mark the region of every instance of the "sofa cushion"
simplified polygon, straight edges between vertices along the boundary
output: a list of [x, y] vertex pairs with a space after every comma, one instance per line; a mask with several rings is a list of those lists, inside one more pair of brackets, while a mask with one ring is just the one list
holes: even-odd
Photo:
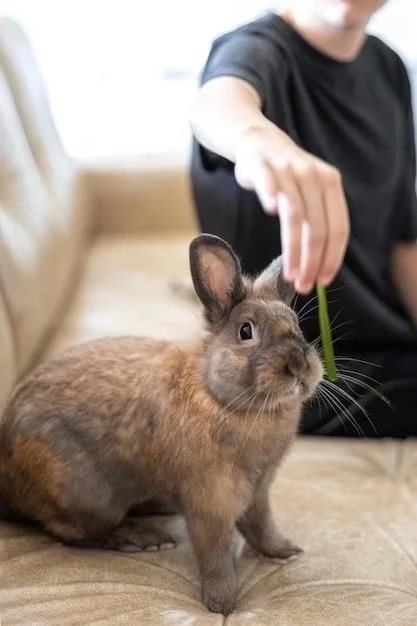
[[0, 282], [9, 311], [16, 341], [18, 372], [26, 369], [45, 340], [45, 335], [55, 321], [71, 286], [75, 269], [80, 264], [84, 238], [75, 214], [64, 210], [55, 200], [40, 173], [28, 145], [8, 84], [0, 73], [0, 165]]
[[[200, 601], [198, 576], [193, 555], [181, 520], [168, 520], [181, 539], [178, 549], [158, 553], [128, 554], [63, 547], [45, 535], [29, 527], [7, 524], [0, 526], [0, 613], [6, 624], [76, 625], [107, 624], [208, 626], [218, 624], [266, 626], [348, 626], [414, 626], [417, 622], [417, 441], [361, 441], [300, 436], [276, 477], [271, 493], [274, 515], [281, 530], [306, 550], [296, 561], [284, 564], [259, 557], [244, 549], [238, 565], [238, 602], [236, 612], [225, 620], [206, 611]], [[49, 351], [54, 352], [72, 344], [103, 335], [144, 333], [157, 337], [188, 338], [200, 330], [200, 309], [186, 290], [178, 292], [173, 286], [188, 287], [188, 237], [160, 236], [99, 239], [92, 245], [81, 286]]]
[[16, 366], [15, 341], [7, 309], [6, 303], [0, 293], [0, 416], [4, 408], [9, 394], [11, 390], [17, 374]]
[[236, 612], [226, 619], [206, 612], [200, 601], [198, 577], [192, 552], [180, 522], [173, 522], [182, 541], [177, 549], [157, 553], [127, 554], [64, 547], [33, 529], [7, 525], [1, 527], [0, 612], [7, 625], [39, 624], [48, 625], [124, 624], [154, 626], [203, 626], [227, 624], [238, 626], [313, 626], [414, 626], [417, 622], [417, 554], [415, 537], [417, 488], [416, 476], [417, 446], [414, 442], [369, 442], [300, 438], [279, 473], [271, 493], [275, 517], [280, 529], [304, 548], [306, 552], [295, 561], [285, 564], [258, 557], [245, 549], [238, 563], [238, 600]]
[[47, 347], [45, 355], [54, 353], [68, 346], [102, 336], [123, 335], [131, 333], [138, 335], [142, 334], [158, 338], [187, 338], [201, 330], [200, 313], [195, 300], [189, 297], [188, 291], [191, 287], [188, 268], [188, 246], [192, 233], [186, 235], [146, 233], [140, 236], [102, 236], [94, 240], [84, 269], [82, 282], [66, 314], [61, 321], [59, 329]]
[[152, 155], [146, 154], [135, 159], [89, 163], [87, 173], [94, 196], [94, 204], [97, 208], [96, 228], [100, 232], [106, 234], [128, 235], [132, 233], [152, 232], [157, 233], [182, 232], [195, 229], [197, 220], [193, 208], [191, 188], [188, 169], [189, 155], [180, 152], [176, 154], [160, 154]]
[[72, 179], [73, 175], [73, 165], [64, 150], [59, 137], [53, 120], [48, 97], [44, 82], [33, 51], [25, 34], [19, 25], [9, 18], [0, 18], [0, 65], [10, 88], [28, 146], [35, 162], [42, 176], [52, 188], [62, 189], [65, 178]]
[[37, 76], [36, 65], [21, 31], [10, 20], [0, 20], [0, 286], [7, 305], [16, 342], [17, 374], [28, 368], [43, 345], [74, 285], [74, 279], [81, 264], [91, 217], [85, 181], [60, 148]]

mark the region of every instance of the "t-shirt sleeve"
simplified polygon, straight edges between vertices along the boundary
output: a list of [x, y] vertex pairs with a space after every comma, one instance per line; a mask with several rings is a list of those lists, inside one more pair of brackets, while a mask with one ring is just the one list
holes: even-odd
[[201, 75], [201, 84], [219, 76], [231, 76], [244, 80], [257, 91], [263, 106], [268, 96], [268, 92], [271, 88], [271, 80], [273, 68], [274, 49], [269, 41], [253, 33], [248, 32], [235, 32], [219, 38], [214, 42]]
[[410, 81], [405, 67], [401, 62], [402, 83], [403, 87], [401, 91], [404, 114], [403, 137], [401, 154], [402, 164], [402, 174], [397, 199], [397, 212], [398, 218], [397, 240], [406, 242], [417, 241], [417, 208], [416, 185], [416, 162], [415, 131], [413, 109]]

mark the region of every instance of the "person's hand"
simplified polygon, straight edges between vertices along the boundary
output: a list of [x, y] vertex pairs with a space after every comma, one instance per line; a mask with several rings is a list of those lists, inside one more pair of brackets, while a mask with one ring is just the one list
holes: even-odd
[[281, 229], [281, 240], [285, 279], [294, 283], [296, 290], [307, 294], [317, 282], [327, 286], [332, 280], [342, 264], [350, 231], [348, 211], [339, 170], [298, 147], [290, 138], [268, 121], [264, 126], [245, 132], [240, 138], [235, 150], [235, 176], [239, 185], [256, 193], [266, 213], [279, 216]]

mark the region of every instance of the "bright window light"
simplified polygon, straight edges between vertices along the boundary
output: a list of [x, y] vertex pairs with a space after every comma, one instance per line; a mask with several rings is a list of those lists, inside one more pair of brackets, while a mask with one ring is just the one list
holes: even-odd
[[[262, 0], [216, 0], [192, 3], [188, 0], [70, 0], [0, 0], [0, 14], [15, 18], [24, 29], [32, 44], [46, 82], [57, 127], [68, 154], [78, 159], [125, 158], [159, 152], [182, 152], [188, 148], [190, 136], [187, 120], [188, 108], [196, 89], [198, 75], [214, 37], [222, 32], [256, 16], [279, 3]], [[413, 1], [407, 0], [392, 0], [375, 19], [372, 28], [400, 51], [407, 62], [417, 63], [417, 49], [415, 45]]]

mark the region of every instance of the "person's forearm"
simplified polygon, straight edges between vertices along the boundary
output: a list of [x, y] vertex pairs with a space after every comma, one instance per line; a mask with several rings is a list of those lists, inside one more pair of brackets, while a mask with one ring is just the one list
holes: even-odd
[[200, 90], [191, 108], [190, 115], [190, 125], [193, 133], [199, 143], [212, 152], [234, 162], [236, 147], [243, 135], [271, 124], [263, 115], [260, 110], [261, 104], [257, 92], [245, 81], [232, 77], [225, 76], [213, 79], [205, 84]]
[[393, 252], [391, 268], [393, 281], [408, 312], [417, 329], [417, 242], [413, 243], [405, 243], [397, 244]]
[[231, 77], [222, 77], [209, 80], [200, 90], [190, 114], [190, 124], [194, 136], [206, 149], [235, 163], [234, 178], [241, 188], [255, 192], [264, 211], [270, 216], [279, 216], [284, 273], [286, 280], [293, 282], [298, 292], [307, 294], [318, 281], [325, 286], [332, 281], [343, 260], [349, 235], [349, 216], [340, 172], [336, 168], [301, 148], [282, 130], [275, 125], [262, 114], [261, 98], [255, 89], [243, 80]]

